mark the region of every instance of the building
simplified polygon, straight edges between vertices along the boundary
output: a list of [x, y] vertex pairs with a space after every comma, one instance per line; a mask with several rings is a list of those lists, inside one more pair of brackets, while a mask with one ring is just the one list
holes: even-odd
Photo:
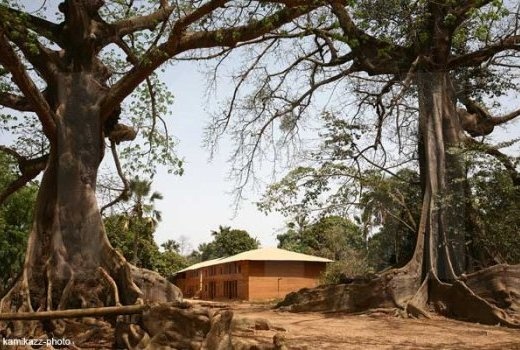
[[275, 248], [264, 248], [244, 252], [233, 256], [201, 262], [179, 271], [173, 276], [173, 281], [182, 291], [186, 298], [197, 298], [208, 300], [238, 299], [243, 300], [264, 300], [282, 298], [288, 293], [304, 288], [309, 288], [317, 286], [320, 275], [326, 268], [326, 264], [332, 260]]

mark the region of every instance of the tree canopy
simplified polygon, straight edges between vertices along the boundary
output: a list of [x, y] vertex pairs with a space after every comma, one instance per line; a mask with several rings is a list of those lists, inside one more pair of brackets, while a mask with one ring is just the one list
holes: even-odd
[[211, 242], [200, 244], [196, 253], [197, 256], [197, 260], [203, 261], [230, 256], [243, 252], [259, 248], [260, 243], [259, 243], [258, 239], [251, 237], [247, 231], [238, 229], [233, 229], [228, 226], [219, 226], [218, 231], [210, 231], [213, 238]]
[[[97, 201], [98, 173], [105, 152], [109, 150], [120, 179], [119, 194], [107, 204], [112, 205], [128, 196], [129, 184], [126, 173], [154, 175], [156, 164], [165, 164], [172, 173], [182, 173], [182, 163], [175, 154], [173, 147], [175, 143], [163, 120], [173, 97], [160, 80], [160, 70], [174, 59], [201, 59], [225, 55], [236, 47], [263, 41], [297, 18], [316, 8], [318, 3], [303, 1], [234, 1], [220, 0], [198, 1], [140, 1], [66, 0], [48, 3], [33, 11], [17, 1], [1, 0], [0, 5], [0, 106], [7, 111], [0, 116], [2, 130], [13, 134], [12, 144], [1, 146], [1, 151], [15, 156], [22, 173], [1, 191], [1, 201], [43, 172], [29, 236], [24, 266], [21, 276], [0, 302], [0, 311], [29, 312], [33, 311], [135, 304], [144, 301], [164, 301], [181, 300], [180, 290], [157, 274], [131, 265], [109, 244]], [[2, 325], [10, 329], [9, 333], [37, 336], [47, 333], [47, 326], [34, 327], [26, 323]], [[64, 335], [76, 328], [70, 320], [59, 326]], [[107, 324], [99, 319], [98, 328], [106, 329]]]
[[[324, 191], [333, 190], [321, 208], [345, 210], [363, 200], [364, 175], [375, 170], [397, 177], [399, 170], [405, 167], [420, 170], [421, 201], [416, 229], [416, 244], [411, 258], [404, 266], [381, 273], [370, 282], [346, 286], [344, 293], [368, 296], [363, 302], [350, 299], [341, 306], [344, 310], [355, 310], [359, 307], [393, 305], [415, 314], [426, 314], [426, 303], [442, 303], [449, 314], [468, 320], [488, 319], [490, 323], [519, 324], [517, 319], [498, 305], [506, 305], [484, 293], [476, 294], [471, 290], [494, 289], [485, 281], [499, 274], [508, 296], [518, 294], [514, 281], [519, 276], [518, 266], [484, 269], [478, 257], [477, 237], [479, 224], [468, 178], [467, 154], [476, 150], [497, 161], [513, 182], [518, 184], [518, 169], [514, 159], [491, 140], [499, 126], [508, 127], [520, 114], [520, 110], [514, 102], [519, 93], [517, 71], [520, 66], [518, 11], [517, 4], [507, 1], [333, 1], [315, 11], [310, 23], [264, 43], [250, 54], [255, 57], [237, 74], [238, 84], [229, 101], [231, 107], [216, 115], [211, 131], [215, 137], [226, 131], [237, 141], [234, 156], [234, 171], [238, 178], [237, 193], [253, 178], [258, 165], [273, 158], [279, 164], [286, 153], [294, 163], [294, 151], [308, 146], [308, 150], [297, 154], [302, 164], [282, 180], [283, 186], [269, 189], [282, 192], [282, 201], [293, 196], [295, 207], [281, 203], [282, 210], [293, 210], [322, 203]], [[317, 129], [317, 134], [306, 145], [299, 142], [305, 134]], [[508, 305], [519, 304], [518, 298], [508, 298]], [[478, 309], [467, 306], [472, 302], [482, 306]], [[393, 290], [391, 298], [380, 291]], [[323, 116], [321, 124], [316, 115]]]

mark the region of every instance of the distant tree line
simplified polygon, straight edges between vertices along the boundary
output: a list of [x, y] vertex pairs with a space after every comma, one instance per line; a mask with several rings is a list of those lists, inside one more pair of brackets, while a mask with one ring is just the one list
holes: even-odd
[[[399, 170], [395, 176], [385, 176], [382, 172], [368, 171], [362, 179], [364, 191], [353, 211], [358, 214], [352, 216], [333, 214], [334, 209], [327, 205], [319, 211], [310, 199], [324, 195], [327, 187], [315, 169], [299, 168], [289, 173], [284, 179], [270, 187], [259, 207], [266, 211], [274, 209], [286, 214], [290, 219], [285, 232], [278, 235], [278, 247], [307, 254], [325, 257], [334, 260], [323, 277], [323, 283], [336, 283], [345, 277], [349, 278], [405, 265], [411, 258], [416, 242], [416, 234], [420, 219], [421, 199], [419, 172], [409, 169]], [[511, 180], [510, 174], [504, 169], [481, 162], [476, 158], [472, 158], [468, 177], [473, 199], [472, 205], [479, 213], [470, 212], [466, 215], [479, 215], [480, 219], [472, 244], [483, 262], [516, 264], [520, 262], [520, 242], [517, 238], [520, 227], [520, 193]], [[304, 189], [298, 198], [292, 202], [289, 188]], [[348, 207], [348, 197], [343, 198], [344, 202], [328, 197], [327, 202], [335, 201], [340, 208]], [[321, 213], [313, 219], [312, 213], [317, 210]], [[312, 171], [315, 177], [308, 177]], [[306, 182], [301, 182], [304, 177]]]
[[[417, 171], [404, 169], [397, 172], [396, 177], [389, 177], [377, 172], [366, 173], [363, 179], [364, 192], [358, 204], [358, 215], [351, 217], [323, 212], [318, 218], [312, 218], [310, 202], [304, 199], [317, 195], [317, 178], [306, 185], [303, 200], [293, 205], [288, 198], [281, 195], [284, 190], [300, 181], [304, 172], [307, 176], [311, 170], [300, 168], [295, 170], [278, 183], [271, 185], [259, 207], [266, 211], [273, 209], [283, 211], [290, 219], [284, 232], [277, 235], [278, 247], [297, 252], [324, 257], [334, 260], [323, 277], [323, 283], [339, 283], [342, 277], [351, 277], [379, 271], [387, 268], [403, 266], [410, 258], [414, 249], [421, 202], [420, 180]], [[125, 211], [106, 216], [104, 220], [108, 236], [112, 245], [137, 266], [147, 268], [168, 276], [194, 263], [237, 254], [246, 251], [259, 248], [260, 242], [246, 231], [225, 226], [219, 226], [218, 230], [211, 231], [212, 241], [203, 243], [190, 252], [183, 249], [180, 241], [168, 240], [159, 246], [154, 239], [154, 234], [162, 214], [155, 209], [153, 203], [163, 197], [159, 193], [151, 192], [151, 183], [134, 178], [130, 183], [130, 191], [126, 199], [129, 208]], [[490, 262], [515, 264], [520, 262], [520, 241], [516, 236], [520, 229], [520, 193], [515, 187], [508, 172], [475, 158], [471, 164], [469, 177], [475, 205], [481, 218], [473, 244]], [[31, 223], [31, 212], [39, 185], [35, 182], [11, 196], [0, 209], [0, 292], [6, 288], [17, 276], [22, 267], [28, 229]], [[16, 173], [12, 160], [6, 155], [0, 153], [0, 185], [4, 185], [13, 179]], [[283, 202], [283, 209], [276, 206]]]

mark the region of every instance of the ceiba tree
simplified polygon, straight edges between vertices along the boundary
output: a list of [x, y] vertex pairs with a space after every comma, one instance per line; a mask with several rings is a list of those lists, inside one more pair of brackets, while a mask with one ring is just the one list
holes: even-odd
[[[10, 2], [0, 4], [0, 58], [2, 86], [0, 105], [19, 112], [36, 115], [45, 139], [44, 154], [36, 158], [12, 148], [1, 147], [18, 160], [21, 176], [1, 194], [3, 199], [43, 171], [22, 275], [12, 289], [0, 301], [1, 312], [17, 312], [134, 304], [142, 300], [166, 301], [179, 299], [179, 290], [159, 276], [131, 265], [111, 247], [106, 236], [96, 198], [96, 186], [99, 167], [105, 152], [106, 138], [113, 146], [136, 137], [136, 130], [118, 122], [124, 100], [140, 86], [152, 84], [150, 78], [156, 70], [172, 58], [196, 50], [215, 48], [215, 55], [254, 40], [261, 41], [264, 36], [312, 9], [317, 5], [301, 1], [253, 1], [247, 2], [219, 0], [197, 1], [162, 1], [138, 4], [119, 2], [105, 4], [104, 0], [66, 0], [59, 4], [59, 24], [54, 16], [36, 15]], [[25, 335], [36, 332], [34, 327], [18, 331]], [[116, 50], [116, 57], [104, 55], [107, 51]], [[11, 328], [24, 327], [16, 323], [9, 323]], [[124, 65], [117, 57], [127, 59]]]
[[[509, 105], [507, 114], [495, 116], [484, 105], [509, 89], [518, 91], [514, 73], [519, 67], [520, 38], [517, 7], [511, 2], [479, 0], [441, 1], [346, 1], [332, 0], [314, 14], [313, 24], [272, 39], [255, 52], [266, 57], [256, 59], [236, 76], [241, 86], [250, 81], [252, 92], [236, 90], [224, 115], [215, 119], [214, 130], [220, 132], [227, 128], [237, 136], [236, 169], [246, 181], [254, 169], [254, 155], [264, 156], [264, 142], [280, 140], [279, 145], [288, 145], [312, 110], [313, 103], [323, 99], [322, 91], [329, 85], [336, 92], [325, 103], [343, 94], [343, 106], [329, 106], [332, 114], [347, 114], [348, 122], [338, 117], [332, 119], [349, 127], [348, 139], [334, 134], [327, 146], [336, 150], [321, 157], [323, 165], [317, 172], [314, 184], [305, 180], [309, 173], [304, 171], [300, 182], [291, 182], [294, 186], [280, 189], [280, 193], [295, 194], [309, 183], [309, 188], [327, 189], [327, 179], [342, 173], [353, 179], [360, 176], [356, 166], [363, 162], [380, 169], [388, 168], [391, 155], [384, 151], [385, 140], [394, 139], [393, 149], [408, 157], [407, 162], [418, 158], [423, 195], [420, 221], [417, 226], [417, 241], [413, 257], [404, 267], [384, 272], [373, 279], [359, 281], [340, 287], [336, 286], [289, 297], [285, 300], [294, 310], [332, 307], [336, 309], [355, 311], [376, 307], [398, 307], [416, 315], [427, 315], [427, 303], [434, 305], [441, 314], [482, 323], [520, 326], [518, 312], [520, 305], [520, 266], [499, 265], [476, 271], [471, 256], [471, 237], [479, 227], [470, 203], [463, 156], [464, 150], [477, 149], [495, 157], [518, 186], [518, 175], [514, 162], [497, 148], [482, 142], [482, 137], [492, 133], [496, 126], [505, 124], [520, 116], [520, 110]], [[275, 68], [268, 53], [289, 48], [293, 51], [278, 60]], [[353, 166], [335, 166], [330, 154], [352, 160]], [[405, 139], [405, 130], [413, 130], [415, 142]], [[310, 38], [290, 47], [293, 37]], [[310, 193], [311, 200], [320, 199], [319, 194]], [[365, 140], [367, 135], [374, 135], [372, 142]], [[232, 114], [240, 106], [240, 115]], [[374, 107], [372, 114], [366, 106]], [[416, 146], [410, 152], [410, 143]], [[319, 294], [323, 302], [316, 299]]]

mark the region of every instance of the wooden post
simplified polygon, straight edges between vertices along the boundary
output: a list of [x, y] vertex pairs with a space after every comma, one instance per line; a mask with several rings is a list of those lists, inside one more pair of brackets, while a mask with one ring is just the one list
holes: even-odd
[[32, 312], [6, 313], [0, 313], [0, 321], [25, 320], [40, 320], [49, 319], [70, 318], [74, 318], [98, 316], [123, 315], [136, 314], [142, 313], [151, 307], [148, 305], [130, 305], [126, 306], [119, 306], [95, 308], [61, 310], [50, 311]]

